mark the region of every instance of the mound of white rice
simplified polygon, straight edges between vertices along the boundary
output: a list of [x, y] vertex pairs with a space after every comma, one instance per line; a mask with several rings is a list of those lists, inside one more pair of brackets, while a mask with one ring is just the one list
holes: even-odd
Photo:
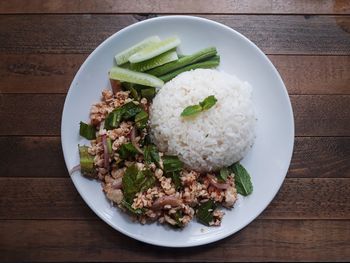
[[[151, 133], [153, 140], [160, 150], [169, 154], [178, 156], [189, 168], [202, 172], [216, 170], [229, 165], [242, 159], [252, 145], [255, 137], [254, 129], [256, 121], [251, 96], [251, 86], [246, 82], [242, 82], [236, 77], [216, 70], [206, 69], [198, 69], [183, 73], [164, 85], [155, 97], [150, 111]], [[210, 95], [214, 95], [218, 102], [211, 108], [193, 117], [180, 117], [181, 112], [188, 106], [197, 104]]]

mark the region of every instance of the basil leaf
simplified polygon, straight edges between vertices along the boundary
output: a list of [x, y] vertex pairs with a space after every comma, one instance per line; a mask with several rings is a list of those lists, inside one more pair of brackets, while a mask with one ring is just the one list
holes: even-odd
[[229, 174], [229, 172], [228, 168], [223, 168], [219, 170], [221, 171], [220, 172], [218, 176], [218, 181], [222, 182], [226, 182], [227, 178]]
[[149, 117], [148, 113], [143, 110], [141, 110], [135, 117], [135, 122], [136, 126], [140, 129], [144, 129], [146, 127], [148, 120], [148, 115]]
[[179, 211], [175, 211], [177, 212], [173, 214], [173, 219], [174, 219], [176, 223], [177, 224], [173, 226], [178, 227], [180, 228], [184, 226], [182, 222], [181, 223], [180, 218], [184, 217], [183, 216], [182, 211], [178, 210]]
[[174, 172], [172, 172], [171, 175], [172, 180], [175, 186], [175, 189], [178, 190], [180, 189], [182, 185], [181, 186], [180, 172], [178, 171]]
[[96, 130], [94, 126], [84, 123], [85, 122], [80, 122], [80, 127], [79, 131], [80, 135], [89, 140], [97, 139], [96, 138]]
[[212, 95], [205, 98], [201, 103], [200, 101], [198, 105], [192, 105], [187, 107], [182, 111], [181, 116], [184, 117], [195, 115], [205, 110], [207, 110], [214, 106], [216, 104], [217, 100], [214, 95]]
[[125, 200], [123, 199], [121, 204], [122, 204], [124, 208], [125, 208], [131, 213], [136, 215], [140, 215], [144, 214], [145, 211], [143, 209], [137, 208], [139, 209], [134, 209], [131, 204], [130, 204]]
[[122, 180], [122, 184], [124, 196], [125, 201], [132, 205], [133, 201], [133, 200], [138, 192], [142, 192], [154, 186], [156, 181], [156, 179], [153, 174], [150, 170], [146, 170], [140, 171], [138, 169], [134, 164], [126, 169], [125, 173]]
[[202, 108], [202, 110], [207, 110], [214, 106], [216, 104], [217, 100], [214, 95], [211, 95], [206, 98], [201, 102], [199, 104]]
[[176, 172], [174, 171], [179, 171], [182, 169], [183, 165], [183, 164], [179, 159], [177, 156], [173, 156], [167, 155], [169, 156], [163, 156], [162, 161], [163, 159], [163, 166], [165, 173]]
[[151, 144], [144, 147], [144, 158], [145, 162], [149, 164], [153, 162], [155, 162], [159, 167], [160, 156], [159, 158], [159, 153], [155, 145]]
[[192, 105], [187, 107], [182, 111], [181, 116], [184, 117], [195, 115], [201, 112], [202, 111], [202, 107], [199, 105]]
[[236, 188], [238, 193], [244, 196], [246, 196], [252, 193], [253, 191], [253, 187], [250, 176], [246, 169], [238, 162], [229, 167], [235, 175], [235, 180]]
[[203, 224], [209, 226], [209, 223], [213, 221], [214, 218], [213, 213], [216, 208], [216, 206], [213, 200], [210, 199], [210, 200], [200, 204], [197, 210], [196, 215], [198, 221]]
[[135, 147], [134, 147], [132, 143], [129, 142], [122, 145], [121, 146], [118, 150], [119, 157], [124, 160], [130, 157], [134, 157], [138, 152]]
[[80, 162], [80, 166], [81, 172], [83, 175], [94, 176], [95, 172], [96, 172], [94, 168], [94, 158], [88, 152], [88, 146], [80, 146], [78, 145], [79, 150]]

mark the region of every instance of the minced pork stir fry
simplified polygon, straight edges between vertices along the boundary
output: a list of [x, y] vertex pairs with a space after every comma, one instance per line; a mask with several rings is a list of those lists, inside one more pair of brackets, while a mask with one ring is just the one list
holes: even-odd
[[221, 169], [218, 173], [200, 173], [184, 167], [182, 162], [175, 156], [170, 156], [158, 151], [156, 146], [150, 141], [148, 126], [148, 114], [153, 92], [147, 92], [149, 96], [134, 98], [131, 91], [124, 91], [120, 89], [120, 83], [114, 82], [115, 92], [108, 90], [102, 91], [102, 98], [100, 102], [92, 106], [90, 114], [91, 124], [80, 123], [80, 134], [91, 141], [91, 146], [79, 146], [81, 172], [85, 175], [100, 180], [107, 198], [122, 210], [127, 212], [142, 223], [157, 221], [161, 223], [167, 223], [175, 227], [184, 227], [196, 216], [198, 221], [209, 226], [216, 226], [220, 225], [224, 212], [219, 209], [219, 205], [229, 208], [233, 207], [237, 197], [234, 175], [234, 170], [244, 169], [239, 163], [230, 167]]

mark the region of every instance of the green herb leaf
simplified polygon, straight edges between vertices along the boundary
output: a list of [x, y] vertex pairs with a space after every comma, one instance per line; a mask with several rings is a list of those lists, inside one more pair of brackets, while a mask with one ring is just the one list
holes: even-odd
[[135, 116], [135, 120], [136, 126], [140, 129], [144, 129], [146, 127], [148, 120], [148, 115], [149, 117], [148, 113], [143, 110], [142, 110]]
[[156, 146], [152, 144], [145, 146], [143, 152], [144, 150], [144, 158], [145, 162], [149, 164], [153, 162], [155, 162], [159, 167], [160, 156], [159, 158], [159, 153]]
[[181, 116], [184, 117], [192, 116], [197, 114], [205, 110], [207, 110], [214, 106], [217, 101], [217, 100], [214, 95], [212, 95], [205, 98], [201, 103], [200, 101], [198, 105], [192, 105], [187, 107], [182, 111]]
[[80, 122], [80, 128], [79, 132], [81, 136], [85, 137], [86, 139], [91, 140], [96, 139], [96, 130], [94, 126], [87, 124], [83, 122]]
[[172, 182], [174, 183], [176, 191], [177, 190], [178, 190], [183, 186], [181, 185], [180, 172], [178, 171], [174, 172], [171, 173]]
[[179, 171], [182, 169], [183, 165], [183, 164], [179, 159], [177, 156], [173, 156], [167, 155], [169, 156], [163, 156], [162, 161], [163, 159], [163, 165], [164, 171], [165, 173], [169, 173]]
[[184, 217], [183, 216], [182, 211], [178, 210], [179, 211], [175, 211], [177, 212], [172, 215], [174, 216], [172, 216], [175, 221], [176, 221], [176, 225], [173, 226], [180, 228], [184, 226], [182, 222], [181, 223], [180, 218]]
[[186, 117], [198, 114], [199, 113], [202, 111], [202, 107], [199, 105], [191, 105], [193, 106], [189, 106], [184, 109], [181, 114], [182, 117]]
[[140, 215], [144, 214], [145, 211], [143, 209], [137, 208], [139, 209], [134, 209], [131, 204], [127, 202], [127, 201], [123, 199], [121, 204], [131, 213], [136, 215]]
[[246, 196], [252, 193], [253, 191], [253, 187], [250, 176], [246, 169], [238, 162], [229, 167], [235, 175], [235, 182], [237, 190], [238, 193], [244, 196]]
[[222, 168], [220, 171], [220, 172], [218, 176], [218, 181], [221, 182], [226, 182], [227, 178], [229, 174], [229, 172], [228, 168]]
[[211, 95], [206, 98], [201, 102], [199, 104], [202, 108], [203, 110], [207, 110], [214, 106], [216, 104], [217, 100], [214, 95]]
[[119, 157], [124, 160], [129, 158], [130, 157], [134, 157], [138, 152], [135, 147], [134, 147], [132, 143], [129, 142], [129, 143], [122, 144], [120, 148], [118, 150]]
[[94, 158], [88, 152], [88, 146], [78, 146], [79, 150], [80, 161], [81, 173], [84, 175], [86, 175], [94, 177], [95, 172], [96, 172], [94, 168]]
[[209, 223], [213, 221], [214, 218], [213, 213], [216, 208], [215, 202], [214, 201], [210, 199], [210, 200], [200, 204], [197, 210], [196, 215], [198, 221], [203, 224], [209, 226]]
[[125, 201], [132, 205], [133, 201], [133, 200], [136, 194], [136, 193], [145, 191], [149, 188], [153, 187], [156, 181], [156, 179], [153, 174], [150, 170], [146, 170], [140, 171], [138, 169], [134, 164], [126, 169], [125, 173], [122, 180], [122, 184], [124, 196]]

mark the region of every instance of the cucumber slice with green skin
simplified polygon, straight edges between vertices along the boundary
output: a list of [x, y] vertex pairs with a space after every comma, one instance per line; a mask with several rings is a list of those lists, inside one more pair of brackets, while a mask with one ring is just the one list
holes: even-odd
[[144, 61], [150, 59], [159, 55], [176, 47], [181, 43], [180, 39], [176, 37], [171, 37], [164, 40], [154, 44], [148, 46], [129, 57], [129, 62], [132, 63], [136, 63]]
[[164, 82], [160, 79], [151, 75], [145, 73], [137, 72], [119, 67], [112, 67], [109, 73], [109, 78], [132, 83], [148, 86], [157, 88], [161, 88], [164, 84]]
[[115, 58], [117, 65], [121, 65], [127, 62], [128, 62], [129, 57], [148, 46], [160, 42], [160, 38], [157, 36], [153, 36], [148, 38], [147, 38], [142, 41], [123, 51], [116, 55]]
[[148, 60], [142, 62], [130, 64], [130, 69], [136, 71], [143, 72], [151, 69], [165, 64], [174, 61], [178, 59], [178, 57], [176, 51], [171, 50], [166, 52]]

